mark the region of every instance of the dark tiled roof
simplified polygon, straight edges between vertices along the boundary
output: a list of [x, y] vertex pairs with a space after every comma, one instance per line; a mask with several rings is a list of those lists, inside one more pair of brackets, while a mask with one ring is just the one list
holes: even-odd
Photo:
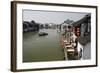
[[[89, 15], [87, 15], [81, 19], [77, 21], [72, 24], [74, 26], [79, 26], [88, 19], [90, 20], [91, 16]], [[90, 22], [90, 21], [89, 20], [89, 22]]]

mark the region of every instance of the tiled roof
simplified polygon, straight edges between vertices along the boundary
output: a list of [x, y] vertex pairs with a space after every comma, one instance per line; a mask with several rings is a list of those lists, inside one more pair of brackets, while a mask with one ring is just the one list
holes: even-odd
[[[88, 19], [90, 20], [91, 16], [90, 18], [90, 15], [87, 15], [81, 19], [77, 21], [72, 24], [74, 26], [79, 26]], [[89, 22], [90, 22], [90, 21], [89, 20]]]

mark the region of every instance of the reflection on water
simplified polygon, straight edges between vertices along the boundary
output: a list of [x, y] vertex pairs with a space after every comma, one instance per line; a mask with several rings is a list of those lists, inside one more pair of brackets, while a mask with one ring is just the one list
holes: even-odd
[[39, 31], [43, 31], [49, 34], [45, 36], [41, 36], [37, 35], [40, 33], [38, 32], [29, 32], [23, 33], [23, 62], [29, 62], [44, 61], [51, 61], [64, 60], [64, 54], [60, 45], [59, 39], [60, 39], [59, 33], [58, 33], [56, 29], [44, 29], [46, 30], [41, 30]]

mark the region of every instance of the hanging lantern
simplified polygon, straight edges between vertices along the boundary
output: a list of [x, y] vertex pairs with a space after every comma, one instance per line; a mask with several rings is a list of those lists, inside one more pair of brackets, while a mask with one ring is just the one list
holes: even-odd
[[77, 35], [79, 38], [80, 34], [80, 28], [78, 26], [77, 31]]

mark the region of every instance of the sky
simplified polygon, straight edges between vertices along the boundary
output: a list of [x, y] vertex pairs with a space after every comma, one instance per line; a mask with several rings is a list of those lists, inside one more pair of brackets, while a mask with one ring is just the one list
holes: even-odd
[[40, 23], [44, 24], [45, 23], [49, 23], [60, 24], [64, 22], [65, 20], [69, 19], [75, 21], [77, 21], [82, 18], [89, 13], [81, 13], [77, 12], [79, 13], [73, 12], [68, 12], [54, 11], [43, 11], [29, 10], [23, 10], [23, 21], [30, 21], [34, 20], [36, 23]]

